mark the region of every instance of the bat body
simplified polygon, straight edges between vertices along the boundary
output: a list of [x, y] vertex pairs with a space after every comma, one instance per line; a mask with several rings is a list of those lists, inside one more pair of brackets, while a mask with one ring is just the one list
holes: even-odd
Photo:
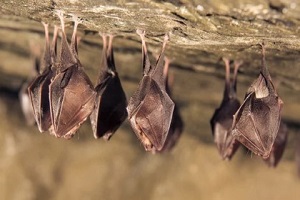
[[286, 144], [288, 137], [288, 128], [286, 124], [282, 121], [281, 121], [278, 133], [271, 151], [270, 156], [266, 159], [265, 160], [269, 167], [276, 167], [280, 160], [282, 156], [285, 149]]
[[49, 93], [50, 105], [51, 120], [53, 127], [51, 133], [58, 137], [62, 137], [69, 139], [74, 135], [81, 125], [87, 118], [90, 114], [93, 108], [96, 94], [93, 88], [93, 86], [89, 78], [85, 73], [78, 58], [77, 51], [77, 42], [76, 35], [79, 19], [74, 17], [75, 22], [71, 45], [68, 44], [64, 30], [63, 13], [58, 11], [58, 15], [61, 21], [62, 27], [61, 53], [59, 63], [57, 75], [53, 79], [50, 85]]
[[236, 91], [237, 75], [238, 69], [241, 63], [234, 63], [235, 67], [234, 72], [234, 76], [233, 80], [230, 80], [230, 64], [228, 59], [224, 59], [226, 72], [225, 79], [225, 86], [223, 98], [222, 102], [219, 108], [215, 110], [215, 112], [210, 122], [213, 136], [214, 136], [214, 142], [216, 143], [219, 153], [223, 159], [230, 160], [238, 148], [240, 143], [232, 136], [230, 132], [232, 125], [233, 120], [233, 116], [240, 106], [240, 102], [237, 98]]
[[[179, 109], [175, 102], [173, 103], [175, 104], [172, 118], [169, 131], [164, 145], [161, 151], [158, 152], [167, 152], [173, 149], [173, 148], [179, 139], [183, 131], [184, 125], [183, 121], [180, 114]], [[171, 90], [172, 84], [168, 75], [169, 63], [169, 59], [166, 58], [165, 61], [164, 73], [164, 77], [166, 82], [166, 90], [169, 96], [171, 97], [172, 95], [172, 88]]]
[[232, 127], [232, 134], [236, 139], [250, 150], [255, 154], [261, 156], [265, 159], [269, 157], [278, 132], [281, 119], [281, 114], [280, 114], [283, 103], [276, 91], [274, 87], [268, 70], [265, 61], [265, 50], [262, 44], [262, 54], [263, 54], [261, 71], [259, 76], [252, 84], [246, 93], [244, 101], [234, 116], [234, 119]]
[[94, 88], [97, 93], [95, 103], [95, 107], [93, 111], [90, 116], [93, 132], [95, 138], [103, 137], [105, 140], [109, 140], [114, 133], [120, 126], [127, 117], [127, 112], [126, 108], [127, 104], [126, 96], [124, 92], [114, 64], [114, 59], [112, 45], [112, 36], [109, 37], [109, 44], [107, 48], [106, 35], [102, 35], [103, 39], [103, 44], [102, 61], [99, 79], [97, 86]]
[[[56, 45], [57, 37], [57, 29], [55, 29], [53, 39], [53, 43], [50, 50], [48, 29], [48, 25], [43, 23], [45, 30], [45, 35], [46, 41], [45, 50], [43, 58], [41, 62], [43, 72], [36, 77], [28, 86], [28, 93], [32, 106], [35, 120], [37, 124], [39, 131], [42, 132], [46, 131], [50, 128], [51, 124], [50, 106], [49, 99], [49, 87], [51, 80], [55, 73], [54, 70], [54, 57], [56, 56], [54, 50]], [[36, 70], [39, 74], [40, 66], [35, 66], [38, 68]]]
[[144, 38], [145, 32], [137, 31], [142, 40], [143, 59], [143, 76], [138, 89], [130, 99], [127, 108], [129, 121], [135, 133], [143, 145], [146, 151], [153, 151], [151, 152], [160, 151], [163, 147], [168, 134], [172, 118], [174, 107], [174, 103], [166, 92], [166, 83], [164, 79], [163, 72], [164, 50], [169, 36], [166, 35], [161, 54], [160, 55], [154, 67], [150, 65], [150, 63]]

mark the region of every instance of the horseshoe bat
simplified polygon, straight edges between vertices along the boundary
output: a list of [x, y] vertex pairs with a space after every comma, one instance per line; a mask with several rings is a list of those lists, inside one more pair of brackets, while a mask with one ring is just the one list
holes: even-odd
[[213, 136], [214, 136], [214, 142], [216, 143], [219, 153], [223, 159], [230, 160], [235, 153], [239, 146], [239, 142], [232, 136], [230, 132], [233, 120], [233, 116], [240, 106], [240, 103], [237, 97], [236, 92], [237, 76], [238, 70], [242, 62], [234, 62], [234, 73], [233, 80], [230, 80], [230, 61], [224, 57], [223, 60], [225, 63], [225, 69], [226, 73], [225, 78], [225, 86], [222, 103], [218, 109], [216, 109], [210, 122]]
[[55, 73], [53, 64], [54, 66], [55, 53], [57, 38], [57, 34], [58, 30], [57, 27], [55, 28], [53, 38], [52, 44], [50, 49], [49, 39], [48, 24], [43, 23], [45, 30], [45, 49], [43, 58], [40, 65], [36, 65], [36, 70], [39, 74], [40, 67], [42, 67], [43, 72], [36, 77], [31, 83], [28, 87], [28, 92], [32, 106], [35, 120], [37, 124], [39, 131], [42, 132], [47, 131], [51, 126], [50, 104], [49, 101], [49, 87], [51, 80]]
[[272, 148], [270, 155], [265, 161], [268, 165], [270, 167], [276, 167], [280, 160], [282, 156], [285, 149], [286, 144], [288, 137], [288, 128], [286, 124], [282, 121], [281, 121], [278, 133]]
[[163, 147], [168, 134], [174, 109], [174, 103], [166, 92], [166, 82], [163, 75], [163, 69], [164, 53], [166, 44], [169, 39], [168, 35], [166, 33], [163, 45], [162, 50], [155, 66], [151, 66], [145, 41], [145, 31], [137, 30], [138, 33], [142, 41], [142, 53], [143, 73], [143, 77], [136, 92], [134, 94], [130, 99], [127, 108], [129, 121], [135, 133], [143, 145], [146, 151], [153, 151], [151, 152], [160, 151]]
[[[161, 151], [159, 152], [165, 152], [169, 151], [174, 147], [176, 143], [179, 139], [182, 133], [184, 126], [184, 124], [179, 111], [178, 107], [174, 101], [175, 106], [174, 105], [174, 109], [172, 119], [170, 126], [170, 127], [165, 143]], [[169, 77], [168, 74], [169, 66], [170, 62], [169, 59], [165, 58], [164, 73], [164, 77], [166, 84], [166, 90], [169, 96], [171, 97], [172, 95], [172, 88], [171, 90], [172, 85], [172, 81]]]
[[103, 43], [102, 60], [100, 74], [97, 85], [94, 90], [97, 92], [95, 103], [95, 107], [93, 111], [90, 116], [93, 132], [95, 138], [103, 137], [105, 140], [109, 140], [114, 133], [120, 126], [127, 117], [127, 109], [126, 111], [127, 102], [126, 97], [124, 92], [115, 66], [114, 59], [112, 44], [113, 37], [111, 34], [109, 37], [109, 43], [107, 47], [107, 36], [102, 33]]
[[261, 156], [265, 159], [269, 157], [278, 132], [281, 119], [281, 114], [280, 114], [283, 104], [283, 102], [278, 95], [274, 86], [273, 85], [270, 74], [266, 65], [265, 56], [265, 49], [264, 44], [261, 44], [262, 52], [262, 63], [261, 70], [259, 76], [252, 84], [246, 93], [244, 101], [234, 116], [232, 128], [232, 136], [236, 139], [255, 154]]
[[83, 70], [83, 68], [78, 58], [77, 49], [77, 42], [76, 38], [77, 27], [80, 21], [76, 16], [73, 16], [74, 24], [74, 29], [71, 42], [71, 46], [68, 44], [64, 28], [64, 20], [62, 11], [57, 11], [57, 14], [61, 22], [62, 36], [61, 43], [60, 56], [57, 75], [53, 79], [50, 85], [49, 93], [51, 120], [53, 127], [52, 133], [57, 137], [63, 137], [66, 139], [70, 139], [76, 132], [79, 128], [81, 124], [85, 121], [92, 111], [94, 104], [96, 93], [90, 80]]

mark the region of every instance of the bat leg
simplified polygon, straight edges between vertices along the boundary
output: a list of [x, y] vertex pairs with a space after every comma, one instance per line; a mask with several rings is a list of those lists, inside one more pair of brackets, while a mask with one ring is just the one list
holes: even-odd
[[57, 50], [57, 40], [59, 27], [55, 25], [54, 28], [53, 37], [51, 47], [51, 63], [55, 63], [56, 62]]
[[60, 67], [60, 71], [62, 72], [74, 65], [78, 63], [77, 62], [75, 55], [72, 52], [66, 38], [64, 21], [63, 16], [63, 11], [59, 10], [56, 10], [56, 13], [59, 18], [61, 23], [62, 35], [61, 45], [61, 49], [60, 54], [61, 52], [60, 59], [60, 63], [61, 63]]
[[109, 65], [110, 70], [112, 71], [110, 71], [113, 75], [116, 70], [115, 68], [114, 57], [112, 43], [114, 36], [111, 34], [109, 34], [109, 39], [107, 51], [107, 58]]
[[77, 30], [79, 24], [82, 23], [82, 20], [78, 17], [76, 15], [72, 15], [72, 19], [74, 22], [74, 28], [71, 41], [71, 49], [74, 55], [78, 56], [78, 51]]
[[233, 83], [233, 87], [236, 92], [237, 78], [238, 71], [240, 67], [243, 63], [243, 61], [241, 60], [238, 60], [234, 61], [234, 72]]
[[[47, 24], [43, 22], [42, 23], [44, 27], [45, 33], [45, 48], [43, 58], [43, 66], [47, 68], [51, 66], [51, 57], [50, 48], [49, 35], [49, 31], [48, 24]], [[43, 68], [42, 70], [44, 70]]]
[[230, 60], [224, 57], [221, 59], [224, 61], [225, 65], [225, 86], [227, 91], [229, 92], [230, 90]]
[[144, 54], [147, 54], [147, 52], [148, 54], [146, 45], [145, 40], [145, 31], [143, 30], [137, 29], [136, 33], [139, 35], [142, 41], [142, 48], [144, 52]]
[[143, 30], [137, 29], [136, 33], [139, 35], [142, 41], [142, 58], [143, 68], [144, 74], [148, 74], [150, 72], [151, 68], [150, 62], [148, 54], [148, 51], [146, 46], [145, 37], [145, 31]]

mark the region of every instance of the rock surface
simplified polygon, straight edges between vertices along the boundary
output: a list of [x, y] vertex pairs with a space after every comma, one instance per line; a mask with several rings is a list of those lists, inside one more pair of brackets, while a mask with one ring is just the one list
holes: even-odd
[[[294, 158], [296, 134], [299, 134], [300, 120], [299, 114], [300, 68], [300, 2], [296, 0], [272, 0], [266, 1], [252, 0], [199, 1], [195, 0], [151, 1], [144, 0], [126, 1], [67, 0], [59, 1], [33, 0], [9, 1], [5, 0], [0, 2], [0, 164], [0, 199], [162, 199], [300, 199], [300, 194]], [[185, 131], [173, 152], [161, 155], [153, 155], [144, 152], [143, 148], [131, 130], [128, 122], [124, 123], [120, 129], [109, 142], [93, 139], [90, 123], [85, 123], [72, 140], [57, 139], [45, 134], [39, 134], [37, 128], [27, 126], [21, 111], [18, 99], [18, 92], [32, 71], [33, 62], [30, 56], [30, 45], [37, 44], [42, 48], [44, 43], [42, 21], [59, 25], [59, 20], [52, 12], [57, 9], [64, 10], [67, 18], [68, 32], [72, 31], [71, 14], [76, 14], [85, 21], [79, 27], [82, 40], [79, 46], [79, 56], [89, 76], [95, 84], [101, 55], [102, 41], [97, 31], [116, 34], [114, 42], [116, 64], [128, 99], [136, 88], [141, 76], [141, 46], [139, 37], [134, 33], [137, 28], [146, 30], [149, 49], [154, 56], [158, 53], [165, 33], [169, 31], [171, 40], [168, 45], [166, 54], [172, 60], [170, 73], [174, 75], [174, 99], [178, 102], [185, 124]], [[248, 87], [259, 72], [261, 57], [258, 43], [266, 42], [267, 52], [267, 62], [272, 76], [278, 86], [278, 91], [284, 102], [283, 119], [288, 124], [290, 133], [286, 151], [277, 169], [269, 169], [260, 158], [240, 149], [231, 162], [221, 161], [211, 135], [209, 124], [209, 120], [222, 98], [224, 79], [224, 68], [220, 58], [224, 56], [233, 59], [242, 59], [244, 63], [240, 70], [238, 81], [238, 96], [242, 99]]]

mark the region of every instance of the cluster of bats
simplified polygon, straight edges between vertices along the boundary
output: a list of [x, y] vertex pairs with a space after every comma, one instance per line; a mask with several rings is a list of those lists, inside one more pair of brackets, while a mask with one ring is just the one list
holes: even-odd
[[216, 143], [218, 150], [223, 159], [230, 160], [237, 150], [241, 143], [255, 154], [262, 157], [266, 161], [269, 166], [275, 167], [281, 158], [287, 141], [288, 130], [286, 124], [281, 121], [281, 110], [284, 102], [279, 97], [273, 84], [265, 60], [265, 48], [263, 43], [261, 44], [262, 52], [262, 63], [259, 76], [247, 90], [243, 103], [241, 104], [237, 97], [236, 90], [238, 68], [243, 62], [234, 62], [234, 71], [232, 80], [230, 77], [230, 61], [224, 58], [226, 72], [225, 81], [225, 87], [222, 102], [220, 106], [215, 112], [210, 122], [215, 143]]
[[[78, 48], [77, 27], [81, 20], [73, 15], [74, 27], [70, 45], [65, 34], [63, 11], [56, 12], [61, 22], [61, 40], [59, 56], [57, 52], [57, 42], [59, 27], [55, 26], [52, 43], [49, 40], [48, 25], [44, 23], [46, 41], [44, 54], [41, 60], [35, 56], [35, 69], [36, 75], [23, 85], [20, 94], [23, 111], [29, 123], [36, 123], [40, 132], [48, 131], [52, 135], [69, 139], [74, 135], [84, 121], [89, 117], [91, 122], [94, 137], [109, 140], [127, 117], [132, 128], [146, 150], [155, 153], [170, 150], [174, 145], [182, 133], [184, 125], [177, 107], [171, 97], [171, 82], [168, 76], [169, 61], [164, 54], [169, 37], [166, 33], [161, 52], [154, 66], [150, 62], [145, 41], [145, 31], [137, 30], [142, 42], [142, 58], [143, 76], [136, 91], [128, 102], [116, 70], [112, 45], [113, 36], [102, 34], [103, 42], [102, 61], [99, 76], [95, 88], [85, 72], [78, 57]], [[221, 105], [215, 112], [211, 120], [212, 133], [219, 152], [223, 159], [230, 160], [241, 143], [255, 154], [260, 156], [271, 166], [276, 166], [282, 156], [287, 139], [287, 127], [281, 120], [281, 111], [283, 103], [277, 93], [265, 62], [265, 49], [262, 43], [262, 64], [259, 76], [248, 89], [242, 105], [238, 99], [236, 93], [237, 75], [239, 67], [243, 62], [234, 62], [234, 71], [233, 78], [230, 78], [230, 61], [224, 58], [226, 72], [224, 96]]]
[[74, 27], [70, 45], [68, 42], [65, 32], [63, 13], [62, 11], [56, 11], [61, 23], [61, 41], [59, 54], [57, 51], [57, 41], [59, 28], [55, 25], [52, 43], [50, 44], [49, 37], [48, 24], [43, 23], [45, 30], [45, 50], [41, 60], [35, 56], [35, 76], [31, 78], [28, 82], [24, 84], [20, 92], [21, 105], [26, 118], [29, 123], [36, 123], [40, 132], [48, 131], [52, 135], [68, 139], [72, 138], [83, 122], [89, 117], [91, 122], [93, 133], [95, 138], [103, 138], [108, 141], [128, 116], [132, 128], [143, 145], [146, 151], [150, 151], [154, 153], [168, 151], [173, 147], [181, 134], [183, 129], [183, 123], [178, 110], [170, 96], [171, 94], [171, 82], [168, 76], [169, 61], [164, 55], [165, 48], [170, 36], [166, 34], [161, 52], [155, 65], [151, 65], [148, 55], [145, 39], [145, 32], [140, 30], [137, 31], [142, 41], [142, 51], [143, 77], [137, 90], [130, 99], [128, 103], [115, 67], [112, 43], [113, 35], [100, 34], [103, 39], [103, 46], [101, 66], [96, 86], [94, 87], [88, 76], [86, 75], [78, 57], [78, 48], [77, 27], [81, 20], [77, 17], [73, 15]]

